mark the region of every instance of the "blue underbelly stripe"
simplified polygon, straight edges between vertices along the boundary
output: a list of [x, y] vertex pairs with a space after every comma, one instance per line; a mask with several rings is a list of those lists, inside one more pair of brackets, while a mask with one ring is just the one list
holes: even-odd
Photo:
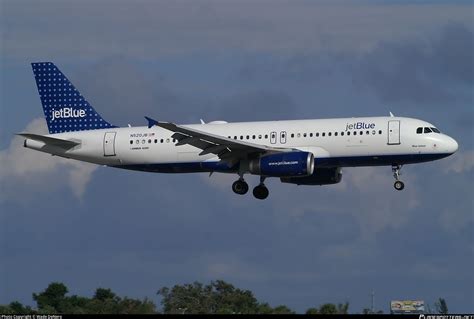
[[[368, 156], [337, 157], [323, 158], [315, 158], [316, 167], [346, 167], [369, 166], [385, 166], [395, 164], [403, 165], [404, 164], [411, 164], [431, 161], [443, 158], [452, 154], [444, 153], [442, 154], [420, 154], [398, 155]], [[118, 165], [112, 166], [114, 167], [125, 169], [151, 172], [170, 173], [210, 172], [211, 171], [232, 173], [238, 171], [238, 165], [234, 165], [233, 167], [229, 167], [225, 164], [220, 162], [188, 162], [186, 163], [166, 163], [144, 164]]]

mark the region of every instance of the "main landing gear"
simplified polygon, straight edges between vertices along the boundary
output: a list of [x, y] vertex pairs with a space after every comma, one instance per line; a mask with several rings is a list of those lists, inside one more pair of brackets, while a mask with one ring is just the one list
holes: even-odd
[[[264, 183], [265, 177], [260, 177], [260, 184], [256, 186], [253, 190], [253, 194], [255, 198], [262, 200], [267, 198], [269, 194], [268, 188], [266, 187]], [[249, 188], [248, 184], [246, 183], [242, 176], [239, 179], [232, 184], [232, 189], [236, 194], [243, 195], [247, 193]]]
[[243, 195], [247, 193], [249, 188], [248, 184], [247, 184], [243, 178], [242, 176], [239, 180], [235, 181], [232, 185], [232, 189], [236, 194]]
[[395, 179], [394, 188], [399, 191], [403, 190], [404, 188], [404, 183], [398, 179], [401, 174], [400, 171], [402, 166], [397, 164], [398, 165], [392, 165], [392, 169], [393, 175]]

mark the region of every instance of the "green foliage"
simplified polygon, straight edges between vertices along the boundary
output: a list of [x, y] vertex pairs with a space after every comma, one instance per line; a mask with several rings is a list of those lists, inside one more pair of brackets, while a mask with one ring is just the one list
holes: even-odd
[[319, 309], [314, 307], [307, 309], [306, 314], [310, 315], [311, 314], [319, 314]]
[[156, 307], [154, 303], [146, 298], [143, 300], [133, 299], [125, 297], [123, 299], [119, 297], [109, 289], [99, 288], [95, 291], [93, 298], [82, 297], [76, 295], [66, 296], [68, 289], [64, 284], [55, 282], [50, 284], [43, 292], [37, 294], [33, 293], [33, 298], [37, 303], [37, 314], [129, 314], [151, 314], [156, 313]]
[[439, 298], [438, 301], [435, 302], [435, 306], [437, 313], [442, 314], [448, 314], [448, 307], [445, 299], [441, 298]]
[[276, 307], [273, 310], [272, 314], [295, 314], [295, 312], [291, 310], [291, 309], [284, 305], [280, 305]]
[[37, 303], [38, 310], [48, 305], [55, 309], [58, 309], [61, 302], [64, 301], [65, 296], [68, 291], [67, 287], [63, 283], [53, 282], [42, 292], [38, 294], [33, 293], [33, 298]]
[[337, 304], [327, 303], [323, 304], [318, 308], [309, 308], [306, 312], [306, 314], [348, 314], [349, 304], [348, 302], [344, 303], [340, 303], [336, 305]]
[[8, 305], [0, 305], [0, 314], [10, 315], [15, 314], [33, 314], [33, 310], [28, 306], [22, 306], [24, 305], [17, 301], [13, 301], [15, 302], [12, 302]]
[[319, 309], [319, 313], [322, 314], [337, 314], [337, 309], [336, 305], [330, 303], [326, 303], [326, 304], [321, 305]]
[[164, 313], [172, 314], [177, 313], [208, 314], [246, 314], [257, 313], [258, 306], [258, 302], [251, 291], [238, 289], [222, 280], [214, 281], [207, 285], [197, 282], [192, 284], [176, 285], [173, 288], [163, 287], [157, 293], [163, 297], [162, 302]]
[[169, 314], [183, 313], [198, 314], [284, 314], [295, 313], [290, 309], [283, 305], [273, 308], [267, 303], [259, 303], [250, 290], [242, 290], [222, 280], [218, 280], [206, 285], [196, 282], [192, 284], [176, 285], [172, 288], [164, 287], [159, 290], [158, 294], [162, 296], [162, 304], [164, 313]]
[[[162, 298], [161, 303], [165, 314], [294, 314], [295, 312], [285, 305], [279, 305], [273, 308], [267, 303], [260, 303], [250, 290], [243, 290], [235, 287], [231, 284], [221, 280], [217, 280], [205, 285], [199, 282], [195, 282], [191, 284], [176, 285], [171, 288], [163, 287], [157, 292]], [[44, 290], [38, 293], [32, 293], [37, 305], [37, 310], [16, 301], [6, 305], [0, 305], [0, 313], [8, 315], [17, 314], [153, 314], [158, 313], [155, 304], [147, 298], [143, 300], [117, 296], [111, 289], [103, 288], [97, 288], [92, 298], [75, 295], [68, 296], [68, 289], [63, 283], [53, 282]], [[309, 308], [305, 314], [348, 314], [349, 302], [336, 304], [326, 303], [317, 308]], [[447, 309], [446, 302], [440, 298], [439, 302], [439, 309]]]

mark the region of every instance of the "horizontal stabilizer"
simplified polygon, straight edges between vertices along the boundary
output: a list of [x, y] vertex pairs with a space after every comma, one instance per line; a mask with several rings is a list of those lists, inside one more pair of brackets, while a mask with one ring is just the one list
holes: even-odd
[[80, 143], [72, 141], [55, 138], [47, 136], [40, 135], [27, 133], [19, 133], [15, 135], [17, 135], [25, 137], [32, 140], [43, 142], [48, 145], [60, 147], [64, 149], [69, 149], [74, 147], [80, 144]]

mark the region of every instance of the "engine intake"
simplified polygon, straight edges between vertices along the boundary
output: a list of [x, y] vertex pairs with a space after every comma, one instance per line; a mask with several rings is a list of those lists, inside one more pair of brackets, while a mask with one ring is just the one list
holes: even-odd
[[314, 170], [314, 155], [309, 152], [285, 152], [283, 153], [279, 153], [268, 155], [249, 161], [249, 170], [251, 174], [273, 177], [284, 177], [307, 176], [312, 174]]
[[335, 184], [339, 183], [342, 179], [342, 173], [341, 168], [316, 168], [312, 175], [303, 177], [284, 177], [280, 178], [281, 182], [294, 184], [301, 185], [324, 185]]

